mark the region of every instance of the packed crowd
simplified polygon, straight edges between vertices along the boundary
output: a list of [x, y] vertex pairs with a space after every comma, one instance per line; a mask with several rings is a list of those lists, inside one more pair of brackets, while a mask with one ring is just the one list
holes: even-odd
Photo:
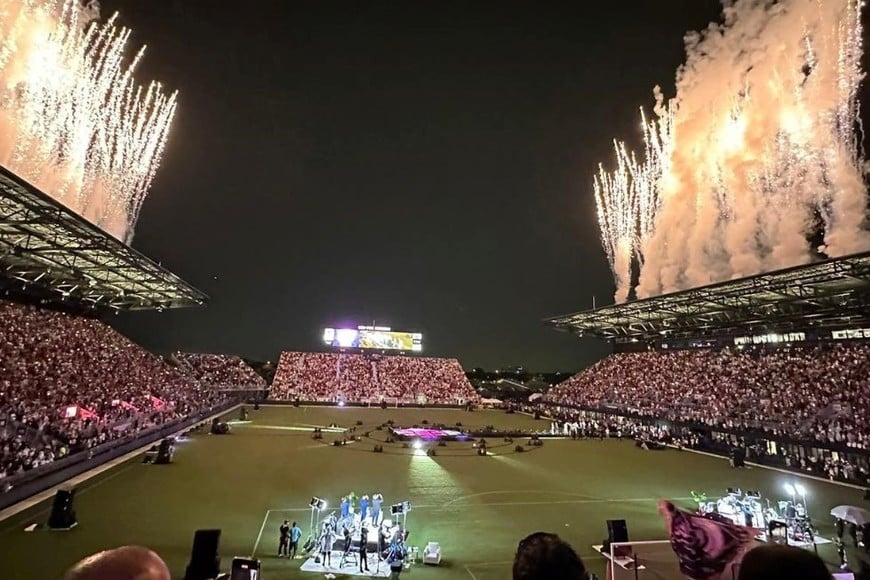
[[239, 357], [234, 355], [189, 353], [177, 352], [173, 354], [173, 358], [180, 368], [198, 381], [206, 385], [218, 388], [230, 388], [261, 389], [266, 387], [266, 382], [259, 374]]
[[745, 431], [761, 431], [779, 436], [830, 443], [865, 449], [870, 447], [870, 344], [837, 344], [823, 347], [746, 351], [727, 349], [718, 351], [694, 350], [614, 354], [556, 386], [545, 397], [548, 402], [587, 408], [618, 410], [629, 414]]
[[278, 400], [293, 400], [331, 402], [343, 401], [377, 403], [384, 401], [391, 403], [463, 404], [479, 399], [456, 359], [356, 354], [283, 352], [270, 391], [270, 398]]
[[28, 470], [68, 454], [209, 408], [218, 402], [222, 395], [200, 385], [163, 360], [140, 347], [98, 320], [8, 302], [0, 301], [0, 456], [0, 478]]

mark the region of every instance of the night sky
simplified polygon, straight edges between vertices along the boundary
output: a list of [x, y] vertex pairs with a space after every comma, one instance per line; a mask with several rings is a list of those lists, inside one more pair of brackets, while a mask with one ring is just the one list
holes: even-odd
[[651, 108], [655, 83], [672, 96], [675, 70], [683, 59], [683, 34], [718, 18], [719, 4], [712, 0], [652, 2], [457, 2], [407, 0], [403, 2], [255, 1], [226, 8], [211, 0], [102, 0], [103, 14], [120, 11], [120, 22], [134, 29], [133, 44], [149, 46], [138, 77], [159, 80], [180, 92], [181, 103], [161, 169], [141, 213], [133, 245], [211, 296], [207, 309], [121, 315], [118, 326], [141, 344], [161, 352], [177, 349], [234, 353], [261, 360], [274, 360], [282, 349], [319, 349], [321, 327], [370, 323], [423, 332], [425, 354], [457, 357], [466, 368], [521, 365], [534, 370], [575, 370], [603, 356], [608, 345], [556, 332], [544, 326], [540, 319], [612, 301], [613, 286], [595, 222], [592, 177], [598, 162], [611, 160], [612, 137], [640, 139], [637, 107]]

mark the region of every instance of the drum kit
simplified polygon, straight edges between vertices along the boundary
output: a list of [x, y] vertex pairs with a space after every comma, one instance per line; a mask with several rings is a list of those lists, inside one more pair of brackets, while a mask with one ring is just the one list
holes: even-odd
[[768, 519], [776, 513], [769, 506], [765, 509], [761, 501], [761, 494], [756, 491], [743, 491], [739, 489], [728, 488], [727, 494], [715, 502], [707, 502], [701, 505], [701, 514], [717, 514], [729, 520], [738, 525], [759, 528], [765, 527]]
[[786, 500], [779, 501], [773, 506], [769, 500], [762, 501], [761, 493], [754, 491], [743, 491], [739, 489], [728, 488], [726, 495], [714, 502], [705, 502], [700, 504], [700, 511], [702, 515], [715, 514], [740, 525], [754, 528], [766, 533], [773, 521], [787, 529], [788, 538], [793, 541], [811, 543], [814, 537], [815, 531], [806, 512], [806, 506], [800, 503]]

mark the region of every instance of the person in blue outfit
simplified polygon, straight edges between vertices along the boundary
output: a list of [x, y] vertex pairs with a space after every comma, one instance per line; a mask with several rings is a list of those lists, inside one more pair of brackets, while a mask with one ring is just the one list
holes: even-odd
[[372, 524], [377, 525], [380, 517], [381, 509], [381, 505], [383, 501], [383, 498], [381, 494], [374, 494], [372, 498], [372, 508], [371, 512], [372, 516]]
[[349, 514], [350, 505], [347, 497], [342, 497], [341, 500], [340, 507], [341, 519], [346, 518]]
[[289, 548], [290, 556], [289, 554], [290, 559], [295, 559], [299, 540], [301, 539], [302, 531], [294, 520], [290, 529], [290, 541]]

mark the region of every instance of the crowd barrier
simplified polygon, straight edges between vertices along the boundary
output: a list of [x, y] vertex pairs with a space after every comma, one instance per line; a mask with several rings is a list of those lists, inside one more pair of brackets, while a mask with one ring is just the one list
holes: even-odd
[[[870, 450], [841, 444], [792, 438], [759, 430], [733, 429], [691, 422], [666, 420], [633, 413], [615, 406], [599, 407], [575, 406], [546, 401], [539, 408], [543, 415], [558, 415], [558, 409], [580, 411], [592, 416], [627, 419], [637, 424], [667, 426], [672, 436], [679, 437], [688, 433], [696, 434], [702, 437], [700, 444], [691, 446], [692, 449], [730, 458], [736, 449], [745, 452], [745, 459], [758, 464], [821, 477], [828, 477], [816, 468], [819, 464], [811, 464], [812, 469], [802, 469], [798, 466], [786, 464], [781, 454], [757, 454], [754, 449], [770, 449], [773, 442], [774, 448], [797, 457], [814, 458], [836, 455], [866, 469], [870, 469]], [[836, 481], [864, 486], [868, 485], [867, 481], [837, 478]], [[550, 414], [546, 409], [556, 412]]]

